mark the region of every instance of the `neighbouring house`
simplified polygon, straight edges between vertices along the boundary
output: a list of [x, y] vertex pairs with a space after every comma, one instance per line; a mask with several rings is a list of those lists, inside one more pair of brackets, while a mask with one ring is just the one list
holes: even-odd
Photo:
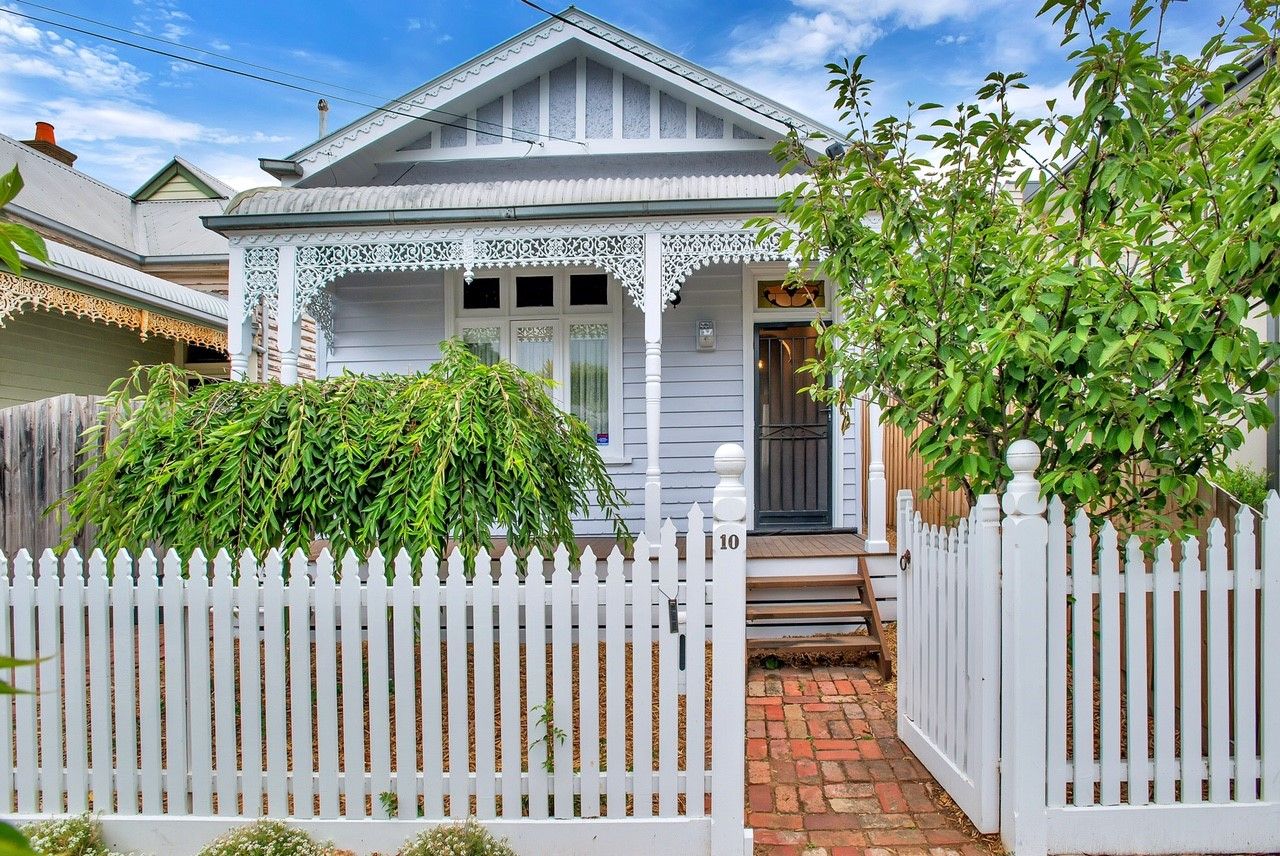
[[[458, 336], [486, 360], [507, 359], [554, 380], [562, 406], [589, 423], [618, 484], [629, 496], [632, 529], [656, 533], [660, 518], [682, 520], [691, 503], [709, 501], [716, 479], [712, 454], [721, 443], [738, 442], [747, 450], [748, 527], [761, 533], [861, 533], [870, 552], [885, 551], [882, 478], [877, 509], [867, 503], [861, 413], [843, 428], [839, 417], [800, 391], [813, 380], [800, 369], [815, 349], [814, 314], [830, 312], [826, 282], [792, 293], [780, 287], [792, 258], [744, 223], [775, 210], [777, 196], [802, 180], [780, 172], [770, 150], [787, 132], [837, 134], [820, 123], [591, 15], [570, 8], [283, 159], [262, 159], [262, 167], [283, 185], [244, 192], [205, 224], [230, 240], [229, 350], [233, 376], [251, 374], [254, 319], [266, 310], [280, 319], [277, 346], [285, 382], [297, 378], [303, 325], [314, 318], [318, 328], [317, 374], [418, 372], [438, 358], [441, 340]], [[606, 535], [606, 523], [585, 518], [580, 535]]]
[[221, 212], [233, 190], [192, 164], [176, 157], [132, 195], [110, 187], [74, 168], [75, 155], [57, 144], [53, 126], [40, 122], [33, 140], [19, 141], [0, 134], [0, 173], [18, 167], [26, 186], [4, 211], [5, 217], [32, 227], [46, 239], [48, 262], [24, 257], [22, 275], [0, 274], [0, 408], [63, 394], [100, 394], [135, 363], [175, 362], [213, 377], [228, 376], [226, 349], [227, 241], [203, 228], [199, 217]]

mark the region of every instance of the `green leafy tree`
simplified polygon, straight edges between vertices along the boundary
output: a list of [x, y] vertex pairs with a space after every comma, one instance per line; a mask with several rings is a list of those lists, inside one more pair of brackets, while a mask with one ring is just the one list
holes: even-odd
[[503, 361], [487, 366], [458, 341], [445, 342], [442, 359], [424, 374], [365, 376], [351, 374], [294, 384], [234, 382], [200, 385], [194, 375], [171, 365], [137, 368], [108, 391], [100, 424], [85, 432], [89, 453], [81, 479], [64, 500], [70, 523], [67, 541], [87, 525], [96, 526], [99, 546], [135, 550], [153, 542], [181, 552], [250, 549], [260, 555], [272, 547], [307, 548], [314, 539], [327, 538], [335, 550], [441, 552], [452, 538], [468, 556], [492, 546], [491, 531], [502, 531], [516, 551], [573, 543], [573, 520], [595, 506], [613, 523], [619, 538], [629, 537], [620, 513], [625, 498], [613, 485], [588, 426], [556, 407], [545, 380]]
[[[30, 228], [0, 218], [0, 262], [15, 275], [21, 274], [22, 267], [19, 251], [23, 251], [40, 260], [47, 260], [47, 252], [42, 238]], [[0, 822], [0, 856], [36, 856], [25, 836], [11, 824]], [[17, 166], [10, 171], [0, 176], [0, 208], [12, 202], [24, 185]], [[33, 664], [0, 655], [0, 674], [18, 666], [28, 666]], [[12, 695], [17, 692], [11, 684], [0, 678], [0, 695]]]
[[[1042, 484], [1069, 503], [1134, 523], [1156, 520], [1169, 501], [1192, 504], [1199, 474], [1219, 472], [1248, 429], [1270, 424], [1266, 393], [1276, 390], [1276, 344], [1262, 341], [1246, 319], [1276, 309], [1280, 263], [1280, 91], [1276, 70], [1277, 6], [1248, 0], [1241, 22], [1223, 21], [1197, 57], [1173, 54], [1160, 43], [1168, 2], [1134, 2], [1128, 22], [1116, 27], [1099, 0], [1049, 0], [1040, 11], [1062, 26], [1075, 68], [1069, 84], [1079, 107], [1064, 111], [1050, 101], [1046, 118], [1020, 117], [1013, 108], [1014, 91], [1027, 88], [1022, 73], [991, 73], [971, 101], [946, 114], [937, 104], [909, 105], [904, 115], [874, 119], [863, 59], [830, 67], [836, 107], [849, 127], [842, 155], [814, 159], [794, 134], [775, 152], [788, 168], [805, 168], [809, 178], [781, 201], [779, 216], [758, 224], [835, 283], [839, 319], [822, 330], [814, 373], [840, 378], [834, 389], [813, 392], [846, 408], [858, 397], [879, 402], [888, 421], [912, 433], [933, 487], [944, 485], [974, 493], [1001, 490], [1010, 474], [1002, 461], [1009, 443], [1027, 437], [1043, 447]], [[1236, 85], [1254, 60], [1263, 65], [1250, 84]]]
[[[6, 220], [0, 216], [0, 262], [15, 275], [20, 274], [23, 269], [18, 251], [23, 251], [42, 261], [47, 260], [47, 252], [42, 238], [30, 228]], [[24, 186], [18, 167], [14, 166], [10, 172], [0, 175], [0, 208], [12, 202]]]

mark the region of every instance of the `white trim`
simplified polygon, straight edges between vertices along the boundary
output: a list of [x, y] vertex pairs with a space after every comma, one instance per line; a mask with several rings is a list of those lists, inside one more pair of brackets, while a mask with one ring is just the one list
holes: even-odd
[[[429, 162], [446, 162], [484, 159], [558, 157], [584, 154], [584, 149], [576, 143], [553, 140], [545, 140], [542, 145], [529, 146], [527, 142], [501, 142], [479, 146], [399, 150], [376, 157], [376, 163], [383, 164]], [[708, 138], [704, 139], [654, 138], [615, 138], [594, 138], [589, 141], [591, 154], [634, 154], [748, 151], [770, 151], [775, 143], [767, 139]]]
[[[405, 115], [426, 116], [439, 109], [447, 108], [517, 67], [526, 66], [568, 44], [577, 42], [580, 54], [591, 53], [605, 57], [617, 73], [624, 71], [635, 79], [656, 84], [670, 93], [682, 92], [688, 104], [699, 102], [753, 133], [776, 137], [784, 133], [783, 122], [833, 135], [835, 131], [657, 47], [581, 12], [573, 14], [592, 35], [583, 34], [578, 28], [553, 19], [533, 27], [480, 56], [449, 71], [396, 100], [396, 114], [377, 109], [291, 156], [305, 172], [301, 180], [333, 165], [409, 126], [415, 119]], [[773, 122], [760, 113], [776, 115]], [[585, 125], [580, 138], [585, 140]]]
[[580, 52], [575, 59], [575, 131], [574, 138], [579, 141], [587, 140], [586, 123], [586, 55]]
[[[624, 136], [623, 107], [623, 75], [620, 70], [615, 67], [611, 67], [612, 99], [612, 139], [619, 140]], [[596, 150], [593, 145], [593, 154]]]

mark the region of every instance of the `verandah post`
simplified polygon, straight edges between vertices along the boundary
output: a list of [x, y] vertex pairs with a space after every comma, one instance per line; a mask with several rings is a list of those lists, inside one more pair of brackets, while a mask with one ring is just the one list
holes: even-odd
[[743, 795], [745, 786], [745, 682], [746, 678], [745, 599], [746, 489], [742, 479], [746, 464], [746, 453], [739, 444], [724, 444], [715, 453], [715, 468], [720, 480], [713, 494], [713, 594], [712, 783], [711, 806], [713, 856], [743, 856], [752, 852], [752, 841], [746, 832]]
[[1013, 474], [1002, 501], [1005, 516], [1002, 535], [1001, 654], [1003, 679], [1001, 745], [1001, 836], [1005, 847], [1020, 856], [1038, 856], [1047, 852], [1046, 806], [1047, 628], [1046, 614], [1048, 525], [1045, 516], [1046, 505], [1035, 472], [1041, 460], [1040, 449], [1030, 440], [1019, 440], [1010, 445], [1006, 458]]
[[660, 541], [661, 503], [661, 469], [660, 456], [662, 315], [663, 309], [661, 275], [661, 236], [657, 233], [647, 233], [645, 237], [645, 271], [643, 303], [645, 340], [646, 462], [645, 491], [645, 535], [655, 552]]

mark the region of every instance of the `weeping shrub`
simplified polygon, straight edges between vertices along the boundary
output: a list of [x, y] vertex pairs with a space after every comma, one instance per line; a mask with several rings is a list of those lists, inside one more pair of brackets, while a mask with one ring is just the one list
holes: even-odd
[[387, 556], [403, 548], [415, 556], [455, 540], [467, 556], [491, 545], [491, 530], [502, 532], [516, 551], [573, 543], [573, 519], [595, 506], [612, 522], [619, 539], [630, 537], [618, 511], [626, 499], [612, 484], [588, 425], [560, 410], [548, 393], [548, 382], [505, 361], [487, 366], [457, 341], [445, 342], [441, 360], [423, 374], [372, 376], [350, 374], [294, 384], [237, 382], [197, 384], [197, 377], [173, 365], [139, 367], [110, 388], [99, 423], [86, 431], [87, 456], [80, 479], [63, 502], [69, 522], [66, 543], [87, 525], [97, 527], [97, 543], [104, 551], [158, 544], [187, 556], [193, 549], [265, 552], [272, 547], [307, 548], [316, 538], [327, 538], [333, 550], [367, 554], [378, 546]]

